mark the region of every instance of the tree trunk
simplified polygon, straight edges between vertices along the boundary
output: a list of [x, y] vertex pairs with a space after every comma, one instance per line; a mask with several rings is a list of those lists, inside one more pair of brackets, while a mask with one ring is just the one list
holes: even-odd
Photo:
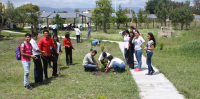
[[0, 36], [1, 34], [1, 25], [0, 27]]
[[182, 22], [181, 24], [181, 30], [183, 30], [183, 28], [184, 24]]
[[117, 29], [121, 28], [120, 27], [120, 24], [118, 22], [117, 24]]
[[106, 25], [106, 21], [104, 21], [104, 33], [107, 33]]
[[186, 30], [188, 30], [188, 24], [186, 24]]

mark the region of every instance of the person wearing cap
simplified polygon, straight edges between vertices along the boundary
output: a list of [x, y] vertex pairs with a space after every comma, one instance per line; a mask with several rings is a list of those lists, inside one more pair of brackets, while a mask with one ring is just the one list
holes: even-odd
[[88, 38], [91, 38], [91, 25], [88, 24], [90, 23], [87, 23], [88, 27]]
[[132, 30], [134, 34], [135, 33], [136, 27], [134, 26], [129, 27], [131, 28], [131, 32]]

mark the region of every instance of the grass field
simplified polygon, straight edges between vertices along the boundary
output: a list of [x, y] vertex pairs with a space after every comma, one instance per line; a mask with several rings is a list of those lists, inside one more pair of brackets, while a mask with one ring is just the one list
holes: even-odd
[[[32, 90], [28, 90], [24, 88], [23, 79], [24, 72], [23, 67], [21, 61], [16, 60], [14, 51], [20, 43], [24, 41], [24, 37], [18, 37], [10, 40], [5, 40], [0, 42], [0, 56], [1, 54], [0, 61], [1, 59], [0, 66], [0, 70], [1, 74], [0, 79], [0, 99], [7, 99], [11, 98], [22, 99], [32, 98], [36, 99], [40, 98], [45, 99], [53, 98], [72, 99], [96, 99], [100, 93], [100, 95], [104, 94], [108, 99], [139, 99], [139, 92], [130, 72], [127, 67], [125, 72], [114, 75], [112, 71], [108, 73], [90, 72], [85, 72], [82, 65], [82, 61], [85, 55], [90, 52], [91, 44], [90, 46], [90, 41], [86, 40], [82, 43], [79, 44], [75, 43], [75, 40], [72, 40], [74, 46], [76, 50], [73, 51], [73, 63], [76, 65], [70, 66], [66, 66], [65, 59], [65, 52], [60, 57], [61, 67], [61, 71], [62, 77], [56, 77], [56, 78], [49, 76], [51, 80], [45, 81], [49, 85], [44, 85], [40, 86], [36, 83]], [[124, 59], [122, 53], [118, 47], [117, 43], [102, 42], [103, 45], [105, 45], [105, 51], [110, 52], [114, 57], [118, 57]], [[34, 84], [34, 64], [32, 61], [30, 71], [29, 82]], [[95, 56], [96, 60], [100, 54], [100, 47], [94, 47], [99, 53]], [[50, 75], [52, 74], [50, 69], [48, 69], [48, 74]], [[63, 52], [65, 50], [62, 48]]]

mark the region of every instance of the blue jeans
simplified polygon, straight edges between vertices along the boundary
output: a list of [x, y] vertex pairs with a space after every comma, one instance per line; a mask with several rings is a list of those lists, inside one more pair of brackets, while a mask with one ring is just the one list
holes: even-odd
[[91, 38], [91, 30], [88, 30], [88, 38]]
[[42, 28], [39, 28], [40, 32], [41, 35], [42, 32]]
[[112, 65], [114, 69], [115, 72], [118, 72], [119, 69], [125, 69], [126, 66], [124, 62], [120, 64], [115, 62], [112, 64]]
[[31, 61], [22, 61], [22, 63], [24, 70], [24, 84], [25, 86], [29, 85], [29, 79], [28, 78], [31, 64]]
[[127, 63], [128, 59], [128, 55], [127, 54], [128, 52], [127, 48], [124, 48], [124, 56]]
[[142, 61], [142, 54], [143, 50], [136, 50], [135, 53], [136, 58], [138, 62], [138, 69], [141, 69]]
[[98, 67], [96, 66], [98, 65], [88, 64], [84, 66], [85, 69], [90, 70], [94, 70]]
[[146, 62], [148, 66], [148, 73], [151, 73], [151, 71], [154, 71], [151, 64], [151, 59], [153, 55], [153, 52], [148, 52], [147, 50], [147, 61]]

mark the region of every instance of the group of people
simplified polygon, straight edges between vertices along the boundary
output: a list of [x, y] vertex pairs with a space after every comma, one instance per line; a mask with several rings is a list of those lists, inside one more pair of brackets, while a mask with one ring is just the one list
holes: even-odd
[[149, 40], [145, 47], [143, 49], [142, 47], [145, 42], [145, 40], [139, 35], [143, 35], [137, 30], [136, 31], [136, 27], [130, 26], [131, 30], [130, 31], [128, 30], [124, 30], [121, 32], [118, 33], [123, 36], [124, 40], [124, 53], [125, 59], [127, 63], [128, 65], [129, 63], [129, 68], [134, 69], [134, 55], [133, 55], [135, 52], [136, 59], [138, 63], [138, 68], [135, 69], [136, 72], [141, 71], [142, 61], [142, 56], [143, 50], [146, 50], [147, 56], [147, 60], [146, 62], [148, 66], [148, 71], [147, 75], [151, 75], [155, 72], [152, 67], [151, 63], [151, 59], [153, 54], [153, 51], [156, 46], [156, 42], [153, 34], [152, 33], [148, 33], [148, 36], [147, 36]]
[[[47, 67], [48, 62], [47, 61], [49, 60], [53, 62], [53, 71], [52, 76], [58, 76], [57, 71], [57, 63], [59, 56], [60, 55], [62, 51], [61, 48], [61, 44], [59, 43], [59, 39], [57, 35], [53, 35], [53, 37], [52, 39], [48, 30], [44, 30], [43, 32], [43, 36], [39, 41], [37, 45], [38, 33], [33, 32], [32, 34], [25, 34], [25, 41], [20, 45], [21, 59], [22, 64], [24, 68], [24, 84], [26, 89], [30, 89], [32, 88], [30, 84], [29, 83], [29, 79], [28, 79], [31, 63], [31, 58], [33, 58], [34, 66], [34, 73], [35, 83], [37, 83], [42, 85], [46, 84], [43, 81], [43, 72], [44, 70], [45, 79], [49, 80], [48, 76]], [[65, 46], [66, 58], [66, 63], [67, 65], [71, 65], [72, 63], [72, 49], [74, 49], [71, 43], [70, 34], [68, 33], [66, 33], [65, 38], [63, 41], [63, 46]], [[43, 61], [43, 68], [42, 65], [41, 58]]]

